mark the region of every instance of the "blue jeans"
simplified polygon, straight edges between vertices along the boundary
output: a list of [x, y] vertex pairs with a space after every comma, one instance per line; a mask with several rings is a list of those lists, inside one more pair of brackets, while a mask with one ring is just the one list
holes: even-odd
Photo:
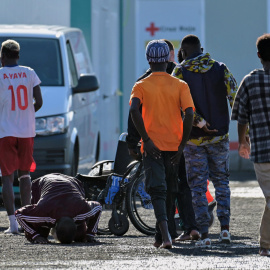
[[208, 213], [208, 202], [205, 193], [207, 190], [207, 179], [211, 180], [215, 188], [215, 195], [217, 203], [217, 215], [220, 222], [221, 226], [229, 225], [230, 219], [230, 199], [229, 176], [229, 139], [225, 139], [220, 142], [201, 146], [186, 145], [184, 152], [186, 162], [186, 166], [188, 182], [191, 190], [193, 207], [197, 224], [201, 233], [207, 233], [210, 217]]

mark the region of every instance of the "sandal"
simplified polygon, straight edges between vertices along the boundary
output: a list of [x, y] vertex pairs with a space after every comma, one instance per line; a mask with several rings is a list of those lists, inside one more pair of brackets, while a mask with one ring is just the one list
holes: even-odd
[[191, 240], [191, 238], [190, 234], [184, 232], [174, 240], [176, 241], [174, 242], [178, 242]]

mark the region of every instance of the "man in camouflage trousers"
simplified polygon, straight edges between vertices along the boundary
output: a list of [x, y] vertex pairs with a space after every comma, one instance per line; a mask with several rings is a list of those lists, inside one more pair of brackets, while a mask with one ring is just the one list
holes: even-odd
[[212, 60], [208, 52], [203, 54], [199, 38], [194, 35], [189, 35], [183, 38], [180, 48], [184, 61], [175, 67], [172, 75], [187, 82], [189, 86], [196, 110], [194, 117], [193, 127], [188, 141], [184, 150], [188, 181], [191, 191], [195, 217], [201, 234], [201, 238], [196, 244], [197, 247], [211, 247], [211, 241], [208, 236], [209, 222], [208, 203], [205, 194], [207, 187], [207, 179], [211, 180], [214, 185], [217, 204], [217, 215], [221, 225], [220, 242], [230, 243], [231, 239], [229, 231], [230, 213], [229, 163], [229, 140], [228, 136], [229, 124], [229, 113], [227, 101], [229, 100], [231, 106], [232, 106], [237, 87], [236, 81], [228, 69], [225, 64]]

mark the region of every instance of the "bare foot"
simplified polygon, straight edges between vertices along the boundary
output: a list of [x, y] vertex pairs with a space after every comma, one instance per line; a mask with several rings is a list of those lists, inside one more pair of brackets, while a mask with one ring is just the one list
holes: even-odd
[[172, 247], [172, 242], [170, 241], [166, 241], [168, 242], [163, 242], [161, 246], [159, 247], [162, 248], [167, 249], [171, 249]]
[[190, 234], [191, 240], [198, 240], [200, 237], [200, 233], [196, 230], [192, 230]]

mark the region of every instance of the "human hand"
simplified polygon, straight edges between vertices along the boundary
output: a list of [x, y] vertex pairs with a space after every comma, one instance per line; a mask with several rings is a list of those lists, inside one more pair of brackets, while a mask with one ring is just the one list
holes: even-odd
[[249, 159], [250, 157], [250, 146], [248, 142], [247, 141], [243, 143], [240, 143], [238, 148], [238, 152], [241, 157], [245, 159]]
[[176, 154], [171, 157], [171, 159], [170, 159], [172, 164], [175, 165], [179, 164], [181, 156], [182, 156], [183, 150], [184, 147], [180, 145]]
[[141, 159], [141, 154], [139, 151], [138, 153], [136, 149], [128, 149], [129, 155], [135, 160], [136, 160], [140, 161]]
[[144, 153], [146, 157], [147, 155], [148, 154], [154, 158], [157, 159], [161, 157], [161, 152], [155, 145], [151, 139], [150, 139], [146, 142], [144, 142]]
[[33, 241], [33, 243], [38, 244], [48, 244], [49, 242], [47, 238], [41, 236], [37, 236]]
[[211, 125], [207, 122], [206, 123], [202, 128], [205, 132], [209, 134], [213, 134], [218, 132], [218, 130], [214, 129], [215, 130], [210, 130], [207, 128]]

